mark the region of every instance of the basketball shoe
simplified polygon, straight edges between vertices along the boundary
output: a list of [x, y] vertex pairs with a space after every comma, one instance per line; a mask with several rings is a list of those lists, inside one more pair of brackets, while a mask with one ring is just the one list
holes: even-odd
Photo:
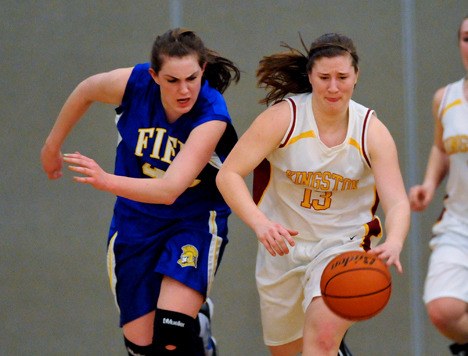
[[453, 343], [455, 344], [451, 344], [449, 347], [453, 355], [464, 356], [468, 356], [468, 343], [466, 344], [461, 344]]
[[217, 356], [217, 348], [216, 341], [211, 332], [211, 322], [213, 315], [214, 309], [214, 305], [211, 299], [207, 298], [205, 302], [202, 306], [199, 312], [198, 316], [200, 324], [200, 338], [202, 339], [205, 351], [205, 356]]
[[338, 356], [352, 356], [352, 354], [351, 352], [345, 343], [344, 338], [343, 338], [340, 344], [339, 350], [338, 352]]

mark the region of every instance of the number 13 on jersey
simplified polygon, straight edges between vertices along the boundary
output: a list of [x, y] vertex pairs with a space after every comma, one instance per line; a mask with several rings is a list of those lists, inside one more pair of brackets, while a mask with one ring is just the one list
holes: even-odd
[[[301, 204], [302, 207], [309, 209], [313, 208], [315, 210], [324, 210], [328, 209], [331, 205], [332, 199], [331, 200], [332, 192], [330, 191], [318, 192], [308, 188], [304, 189], [304, 195]], [[313, 192], [318, 193], [318, 197], [314, 197]]]

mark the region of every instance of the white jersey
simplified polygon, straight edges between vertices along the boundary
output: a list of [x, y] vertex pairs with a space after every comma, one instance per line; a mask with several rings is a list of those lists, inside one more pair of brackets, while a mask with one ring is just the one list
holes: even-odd
[[279, 147], [270, 154], [261, 166], [257, 168], [254, 177], [254, 197], [260, 209], [273, 221], [280, 223], [287, 228], [298, 230], [302, 239], [317, 242], [324, 239], [344, 238], [346, 234], [352, 240], [352, 234], [362, 234], [363, 248], [368, 250], [371, 236], [380, 236], [382, 231], [380, 221], [375, 215], [378, 203], [375, 183], [367, 150], [367, 131], [373, 111], [350, 100], [348, 129], [345, 140], [335, 147], [328, 147], [320, 140], [319, 133], [312, 109], [312, 93], [307, 93], [294, 96], [286, 99], [291, 109], [291, 123]]
[[439, 115], [443, 128], [443, 139], [445, 150], [449, 157], [450, 165], [450, 171], [447, 182], [446, 189], [447, 197], [444, 202], [445, 209], [457, 219], [468, 225], [468, 104], [464, 95], [463, 87], [464, 78], [447, 86], [439, 109]]

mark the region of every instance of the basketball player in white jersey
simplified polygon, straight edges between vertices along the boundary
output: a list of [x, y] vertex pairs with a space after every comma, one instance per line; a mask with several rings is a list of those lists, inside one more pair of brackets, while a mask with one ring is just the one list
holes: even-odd
[[466, 16], [460, 25], [458, 35], [460, 52], [466, 73], [463, 78], [440, 89], [435, 93], [433, 101], [433, 113], [435, 121], [434, 142], [431, 150], [423, 183], [411, 188], [409, 193], [411, 208], [416, 211], [422, 211], [429, 205], [437, 188], [444, 178], [448, 176], [443, 213], [432, 229], [433, 237], [429, 243], [432, 251], [425, 283], [424, 300], [431, 321], [443, 335], [456, 342], [449, 347], [454, 355], [468, 355], [468, 78], [468, 16]]
[[[400, 254], [409, 228], [410, 210], [399, 166], [396, 146], [389, 132], [373, 111], [351, 100], [358, 77], [358, 57], [353, 42], [346, 36], [333, 33], [320, 36], [304, 54], [286, 45], [289, 51], [262, 58], [257, 74], [259, 85], [267, 87], [268, 93], [262, 103], [275, 103], [259, 115], [231, 152], [217, 176], [217, 184], [226, 201], [237, 215], [254, 231], [259, 241], [256, 270], [256, 276], [260, 299], [264, 341], [272, 355], [291, 356], [302, 352], [303, 356], [351, 354], [341, 341], [352, 322], [339, 317], [330, 311], [321, 299], [320, 280], [323, 269], [332, 258], [345, 251], [362, 250], [375, 254], [401, 272]], [[375, 245], [384, 235], [380, 220], [375, 213], [380, 200], [386, 219], [385, 227], [386, 237], [382, 245]], [[254, 170], [253, 198], [243, 179]]]

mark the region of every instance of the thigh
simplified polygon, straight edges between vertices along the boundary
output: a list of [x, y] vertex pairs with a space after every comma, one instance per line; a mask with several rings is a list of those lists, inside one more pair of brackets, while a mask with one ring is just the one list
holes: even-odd
[[198, 292], [205, 297], [209, 294], [214, 280], [215, 274], [222, 258], [225, 247], [227, 243], [227, 217], [220, 216], [214, 213], [212, 214], [188, 221], [181, 222], [175, 227], [170, 232], [171, 237], [166, 243], [154, 269], [157, 273], [171, 278]]
[[165, 276], [162, 281], [160, 292], [157, 304], [158, 309], [174, 311], [191, 316], [191, 317], [196, 318], [204, 300], [204, 296], [199, 292], [169, 277]]
[[260, 244], [257, 256], [256, 275], [256, 279], [260, 300], [260, 307], [264, 341], [267, 346], [274, 347], [291, 343], [303, 337], [302, 336], [304, 317], [304, 312], [302, 308], [303, 292], [302, 277], [303, 279], [303, 269], [301, 265], [296, 265], [292, 256], [293, 252], [283, 256], [271, 256], [264, 247]]
[[127, 323], [122, 326], [124, 336], [130, 341], [135, 344], [141, 346], [146, 346], [152, 343], [154, 324], [155, 312], [153, 311], [149, 313], [131, 321]]
[[468, 303], [468, 250], [462, 247], [445, 244], [438, 244], [433, 247], [433, 251], [430, 256], [428, 270], [425, 283], [424, 292], [424, 302], [428, 303], [433, 300], [446, 297], [459, 299]]

